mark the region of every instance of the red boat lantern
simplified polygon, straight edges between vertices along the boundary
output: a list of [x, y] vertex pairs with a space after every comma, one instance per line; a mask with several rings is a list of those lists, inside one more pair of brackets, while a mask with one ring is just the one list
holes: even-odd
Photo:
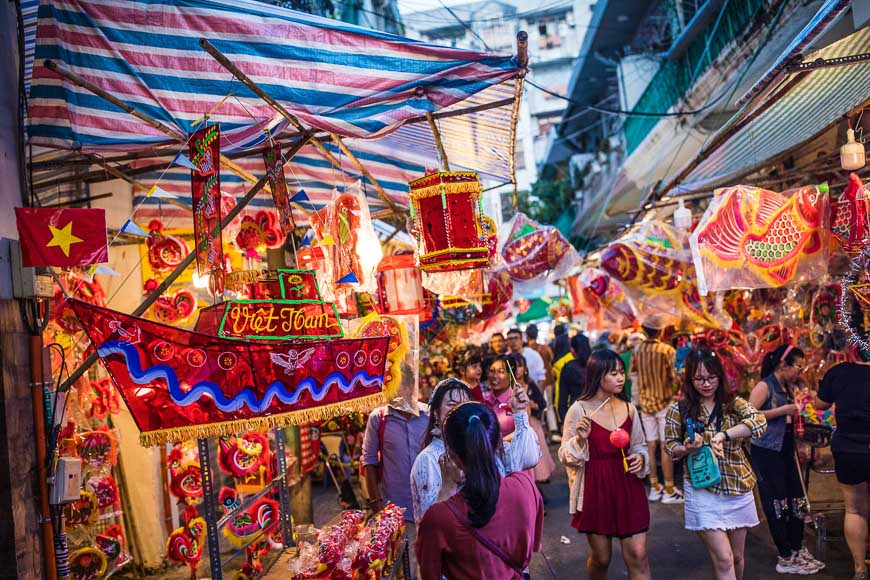
[[491, 222], [480, 211], [481, 186], [476, 172], [435, 172], [410, 182], [411, 215], [414, 223], [413, 230], [417, 243], [420, 268], [428, 272], [452, 271], [486, 267], [490, 260], [490, 248], [488, 244], [495, 235]]
[[421, 271], [416, 267], [414, 254], [402, 254], [385, 257], [380, 263], [378, 269], [378, 298], [381, 314], [404, 315], [418, 315], [421, 322], [425, 322], [432, 318], [431, 302], [422, 286]]

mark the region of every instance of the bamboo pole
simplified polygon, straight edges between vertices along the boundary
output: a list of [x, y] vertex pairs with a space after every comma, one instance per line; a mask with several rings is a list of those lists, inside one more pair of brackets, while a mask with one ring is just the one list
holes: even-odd
[[[202, 38], [199, 43], [202, 48], [271, 107], [280, 114], [298, 130], [304, 130], [302, 123], [277, 101], [270, 96], [206, 39]], [[353, 153], [346, 146], [338, 135], [334, 133], [330, 133], [331, 138], [341, 150], [358, 168], [362, 173], [373, 185], [381, 198], [398, 218], [401, 212], [379, 183], [370, 173]], [[315, 140], [314, 145], [323, 156], [338, 169], [341, 169], [341, 163], [320, 143]]]
[[427, 112], [426, 117], [435, 141], [441, 162], [442, 168], [445, 171], [450, 171], [449, 162], [444, 147], [440, 131], [433, 117], [431, 112]]
[[[197, 252], [192, 250], [182, 261], [143, 301], [130, 315], [138, 317], [143, 314], [195, 260]], [[269, 175], [264, 175], [228, 213], [214, 231], [215, 234], [226, 228], [268, 183]], [[69, 376], [60, 389], [67, 390], [77, 381], [99, 357], [95, 349]], [[314, 136], [314, 130], [304, 131], [300, 139], [286, 154], [281, 161], [281, 168]]]
[[[182, 144], [187, 143], [188, 138], [175, 129], [170, 127], [135, 109], [109, 93], [78, 75], [68, 70], [51, 60], [45, 61], [45, 67], [77, 85], [88, 90], [163, 133]], [[224, 155], [220, 155], [220, 162], [225, 168], [252, 184], [258, 183], [258, 178]], [[267, 184], [263, 189], [271, 191]]]

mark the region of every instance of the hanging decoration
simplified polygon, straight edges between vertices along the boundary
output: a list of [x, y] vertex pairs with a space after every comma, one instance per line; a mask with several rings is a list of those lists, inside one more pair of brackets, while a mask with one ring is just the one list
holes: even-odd
[[396, 395], [403, 380], [408, 380], [408, 377], [403, 378], [403, 373], [412, 377], [415, 375], [414, 366], [410, 364], [403, 365], [404, 360], [412, 351], [411, 339], [408, 326], [409, 317], [384, 316], [373, 313], [357, 321], [358, 325], [355, 336], [361, 337], [390, 336], [387, 352], [387, 361], [384, 372], [384, 386], [383, 393], [385, 401], [391, 401]]
[[194, 214], [194, 228], [197, 269], [200, 276], [209, 276], [214, 283], [224, 268], [222, 237], [220, 226], [222, 209], [220, 181], [220, 130], [218, 125], [210, 125], [197, 131], [190, 137], [190, 160], [195, 168], [191, 170], [192, 203]]
[[421, 269], [427, 272], [439, 272], [488, 267], [495, 234], [493, 221], [485, 219], [481, 210], [481, 186], [476, 172], [432, 172], [410, 183], [410, 211], [413, 222], [411, 232], [417, 243], [417, 258]]
[[870, 193], [857, 174], [851, 173], [846, 187], [840, 198], [832, 203], [831, 228], [833, 234], [846, 254], [852, 256], [859, 254], [866, 247], [870, 244]]
[[285, 236], [281, 230], [279, 219], [274, 212], [263, 210], [257, 212], [255, 216], [247, 215], [242, 218], [238, 232], [235, 237], [235, 244], [247, 259], [261, 259], [260, 253], [267, 248], [273, 249], [283, 247]]
[[167, 540], [167, 557], [170, 561], [189, 566], [191, 580], [197, 580], [196, 570], [201, 559], [202, 559], [206, 533], [206, 521], [201, 517], [192, 517], [181, 526], [172, 532]]
[[379, 311], [383, 314], [408, 315], [418, 315], [422, 324], [432, 319], [433, 311], [432, 305], [434, 298], [430, 293], [423, 289], [420, 269], [416, 266], [414, 254], [409, 253], [385, 257], [379, 264], [377, 277], [378, 285], [378, 299]]
[[[864, 331], [866, 318], [870, 312], [870, 272], [868, 268], [870, 264], [870, 247], [865, 247], [852, 261], [849, 271], [842, 277], [840, 287], [840, 297], [838, 311], [838, 320], [845, 331], [850, 344], [862, 350], [865, 354], [870, 353], [870, 344]], [[855, 321], [853, 305], [857, 305], [865, 320]]]
[[602, 270], [595, 268], [585, 268], [580, 274], [566, 278], [573, 305], [572, 314], [585, 315], [592, 328], [623, 328], [635, 322], [637, 318], [637, 311], [632, 300], [628, 297], [622, 284]]
[[167, 457], [167, 463], [169, 475], [169, 492], [186, 506], [191, 506], [200, 502], [203, 494], [201, 466], [197, 457], [188, 448], [181, 444], [175, 444]]
[[62, 275], [60, 279], [64, 286], [64, 290], [55, 284], [55, 292], [51, 303], [50, 316], [50, 321], [66, 334], [73, 334], [81, 331], [81, 327], [75, 314], [69, 306], [66, 300], [66, 293], [70, 293], [76, 298], [88, 303], [100, 306], [105, 306], [105, 292], [100, 282], [96, 279], [89, 280], [78, 272], [71, 271]]
[[186, 439], [232, 433], [252, 428], [258, 430], [292, 423], [326, 419], [338, 410], [368, 410], [380, 401], [388, 337], [345, 340], [322, 340], [301, 342], [279, 341], [268, 342], [226, 339], [172, 327], [72, 300], [72, 305], [141, 432], [140, 441], [145, 446]]
[[686, 234], [661, 221], [645, 222], [641, 227], [607, 246], [601, 256], [601, 269], [623, 285], [632, 298], [639, 315], [663, 313], [673, 314], [678, 318], [683, 315], [692, 323], [708, 327], [730, 327], [731, 321], [721, 310], [712, 296], [701, 296], [695, 283], [695, 270], [692, 263]]
[[222, 471], [243, 483], [271, 481], [271, 455], [268, 437], [262, 433], [254, 431], [249, 431], [240, 436], [230, 435], [221, 436], [218, 440], [219, 455], [218, 453], [219, 466]]
[[70, 576], [75, 580], [99, 580], [105, 577], [108, 564], [106, 556], [98, 549], [91, 547], [86, 547], [74, 551], [69, 557]]
[[[197, 311], [197, 299], [193, 292], [183, 287], [171, 292], [166, 292], [160, 295], [149, 310], [153, 319], [160, 323], [172, 325], [179, 324], [192, 317]], [[158, 281], [152, 278], [143, 285], [146, 295], [150, 294], [158, 289], [159, 285]]]
[[149, 223], [150, 237], [146, 240], [148, 264], [153, 272], [158, 274], [174, 270], [190, 252], [188, 245], [183, 239], [172, 235], [164, 234], [164, 224], [159, 220], [154, 219]]
[[[76, 437], [78, 454], [84, 463], [96, 467], [107, 465], [113, 466], [117, 464], [117, 440], [115, 434], [111, 431], [107, 425], [103, 425], [96, 430], [82, 432]], [[69, 422], [73, 429], [75, 423]]]
[[580, 259], [570, 242], [554, 226], [543, 226], [519, 212], [515, 218], [502, 252], [506, 270], [513, 281], [537, 285], [555, 279], [563, 278]]
[[116, 414], [120, 412], [120, 400], [117, 392], [111, 381], [108, 377], [103, 377], [95, 381], [88, 381], [89, 389], [79, 389], [80, 405], [85, 411], [87, 417], [99, 421], [103, 421], [111, 414]]
[[828, 189], [826, 183], [819, 186], [807, 186], [781, 194], [763, 189], [740, 185], [717, 190], [714, 198], [691, 237], [692, 253], [698, 276], [698, 285], [702, 295], [712, 291], [742, 288], [780, 287], [793, 281], [819, 279], [826, 271], [827, 265], [823, 240], [823, 219]]
[[223, 529], [223, 533], [230, 543], [239, 548], [243, 548], [254, 538], [262, 533], [270, 531], [278, 522], [279, 507], [278, 502], [267, 497], [262, 497], [240, 512], [232, 515]]
[[276, 142], [263, 152], [263, 156], [273, 201], [277, 211], [279, 227], [282, 234], [281, 241], [296, 228], [294, 217], [288, 193], [280, 144]]
[[88, 490], [81, 490], [81, 494], [79, 499], [73, 502], [64, 505], [64, 513], [65, 523], [68, 527], [73, 528], [80, 526], [88, 526], [94, 523], [98, 510], [98, 501], [96, 495], [92, 492]]

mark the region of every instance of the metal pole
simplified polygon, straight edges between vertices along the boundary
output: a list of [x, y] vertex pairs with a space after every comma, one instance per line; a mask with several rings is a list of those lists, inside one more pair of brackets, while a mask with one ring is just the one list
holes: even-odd
[[[141, 316], [195, 260], [196, 250], [188, 254], [182, 261], [130, 315], [134, 316]], [[264, 187], [268, 181], [268, 175], [264, 175], [232, 209], [223, 219], [214, 233], [226, 228], [236, 218], [247, 205]], [[68, 390], [87, 370], [98, 358], [97, 352], [93, 351], [69, 376], [62, 386], [60, 390]], [[286, 154], [281, 161], [281, 167], [291, 159], [313, 136], [315, 132], [311, 130], [305, 132], [301, 138]]]
[[281, 478], [278, 483], [279, 487], [280, 511], [280, 520], [282, 529], [283, 545], [285, 549], [293, 545], [293, 532], [291, 512], [289, 484], [290, 480], [290, 475], [287, 470], [286, 451], [285, 429], [280, 427], [274, 429], [278, 470]]
[[216, 503], [214, 493], [213, 473], [208, 446], [208, 439], [201, 438], [197, 440], [200, 464], [204, 507], [207, 533], [210, 569], [210, 578], [218, 580], [222, 580], [222, 567], [220, 551], [220, 536], [218, 532]]

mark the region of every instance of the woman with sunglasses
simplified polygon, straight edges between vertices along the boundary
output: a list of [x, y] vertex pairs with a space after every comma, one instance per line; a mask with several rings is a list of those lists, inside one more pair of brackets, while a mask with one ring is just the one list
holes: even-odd
[[[466, 383], [454, 378], [450, 378], [437, 383], [429, 402], [429, 423], [422, 444], [423, 448], [415, 460], [411, 470], [411, 495], [415, 519], [418, 524], [427, 510], [436, 502], [445, 500], [455, 494], [461, 485], [463, 477], [461, 472], [448, 456], [442, 434], [444, 419], [453, 408], [472, 399], [472, 392]], [[500, 448], [496, 461], [500, 474], [504, 476], [515, 471], [521, 471], [533, 468], [539, 461], [540, 449], [526, 413], [529, 398], [520, 393], [510, 399], [514, 428], [513, 437]]]
[[530, 377], [525, 358], [522, 354], [512, 354], [511, 357], [517, 370], [516, 377], [519, 388], [528, 394], [530, 408], [529, 419], [530, 425], [537, 438], [541, 455], [540, 460], [534, 467], [533, 474], [536, 482], [545, 483], [549, 481], [556, 467], [549, 450], [542, 423], [543, 414], [546, 408], [546, 402], [542, 393], [535, 382]]
[[[665, 434], [665, 450], [675, 461], [682, 459], [706, 445], [710, 445], [720, 470], [720, 483], [711, 486], [694, 488], [688, 476], [684, 484], [685, 528], [697, 532], [707, 549], [713, 565], [713, 577], [717, 580], [740, 580], [743, 576], [745, 542], [749, 528], [759, 524], [753, 493], [755, 478], [748, 460], [738, 440], [763, 434], [766, 424], [764, 417], [744, 399], [735, 396], [728, 383], [722, 361], [711, 349], [695, 349], [686, 356], [686, 369], [681, 389], [683, 400], [671, 404], [666, 415]], [[687, 423], [690, 419], [696, 427], [691, 440], [687, 435]]]
[[756, 384], [750, 395], [750, 403], [765, 416], [768, 426], [763, 436], [752, 439], [751, 464], [758, 478], [759, 494], [770, 532], [779, 553], [776, 569], [777, 573], [806, 575], [818, 573], [826, 565], [813, 557], [803, 544], [804, 520], [808, 507], [801, 482], [795, 448], [794, 418], [801, 410], [795, 402], [795, 390], [806, 365], [804, 352], [791, 345], [783, 345], [765, 355], [762, 365], [762, 380]]

